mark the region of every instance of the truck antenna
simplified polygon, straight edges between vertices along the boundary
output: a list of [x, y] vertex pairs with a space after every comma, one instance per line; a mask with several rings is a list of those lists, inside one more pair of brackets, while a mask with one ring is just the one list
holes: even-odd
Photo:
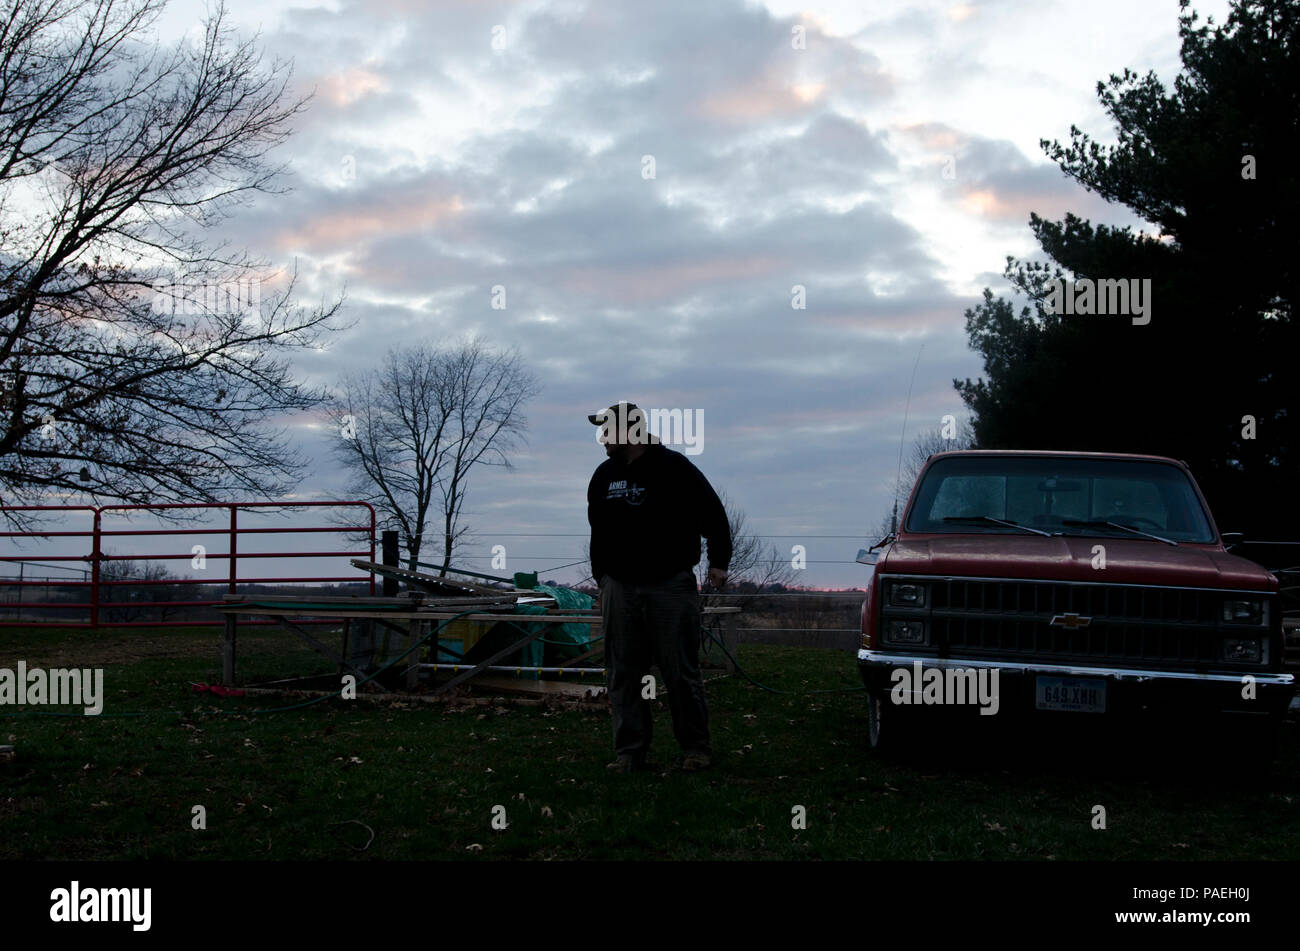
[[895, 482], [891, 534], [896, 534], [898, 521], [898, 498], [901, 480], [901, 472], [905, 441], [906, 424], [910, 407], [910, 401], [916, 372], [924, 345], [923, 341], [919, 348], [912, 372], [905, 404], [905, 409], [900, 440], [900, 446], [898, 458], [898, 468]]

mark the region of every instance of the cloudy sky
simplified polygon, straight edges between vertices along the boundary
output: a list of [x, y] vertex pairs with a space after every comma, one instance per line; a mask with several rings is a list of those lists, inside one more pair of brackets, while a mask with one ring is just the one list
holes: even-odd
[[[485, 470], [475, 478], [466, 511], [477, 538], [466, 565], [486, 571], [493, 544], [506, 544], [510, 571], [548, 568], [582, 557], [586, 484], [603, 455], [584, 416], [615, 399], [702, 412], [704, 441], [695, 462], [784, 553], [805, 544], [810, 565], [798, 581], [815, 586], [859, 584], [865, 570], [852, 557], [888, 511], [911, 368], [920, 354], [906, 438], [964, 411], [951, 380], [980, 374], [980, 362], [966, 344], [963, 314], [989, 285], [999, 292], [1006, 255], [1033, 256], [1029, 212], [1143, 226], [1070, 182], [1043, 156], [1039, 139], [1067, 140], [1072, 123], [1109, 142], [1113, 133], [1096, 100], [1095, 82], [1126, 67], [1172, 80], [1178, 69], [1177, 0], [875, 0], [807, 5], [796, 0], [627, 3], [370, 0], [306, 5], [275, 0], [229, 0], [229, 23], [247, 36], [259, 31], [267, 59], [293, 59], [293, 91], [314, 96], [276, 157], [288, 163], [287, 194], [261, 199], [224, 227], [223, 235], [282, 266], [299, 265], [304, 303], [345, 292], [349, 328], [297, 367], [305, 379], [332, 385], [347, 371], [378, 363], [394, 343], [478, 333], [498, 347], [515, 346], [544, 387], [528, 408], [529, 441], [510, 471]], [[291, 430], [318, 463], [301, 496], [337, 499], [342, 489], [322, 419], [302, 417]], [[206, 4], [174, 0], [158, 25], [163, 40], [197, 30]], [[1221, 21], [1227, 2], [1203, 2], [1197, 9]], [[806, 287], [806, 309], [791, 308], [793, 286]], [[506, 309], [491, 308], [494, 285], [506, 288]], [[548, 575], [575, 582], [581, 572], [566, 568]]]

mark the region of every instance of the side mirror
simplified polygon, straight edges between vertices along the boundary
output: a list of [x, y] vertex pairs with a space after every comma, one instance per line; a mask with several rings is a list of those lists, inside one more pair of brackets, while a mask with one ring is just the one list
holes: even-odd
[[1245, 542], [1245, 534], [1240, 532], [1227, 532], [1220, 534], [1221, 539], [1224, 544], [1226, 549], [1230, 549]]
[[876, 565], [879, 559], [880, 551], [873, 551], [865, 549], [860, 549], [855, 560], [859, 563], [872, 566]]

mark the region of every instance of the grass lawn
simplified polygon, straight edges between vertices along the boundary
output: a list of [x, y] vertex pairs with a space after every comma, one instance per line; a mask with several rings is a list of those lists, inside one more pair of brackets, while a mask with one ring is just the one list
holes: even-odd
[[[995, 741], [972, 737], [933, 745], [904, 761], [879, 761], [864, 750], [865, 702], [863, 693], [769, 694], [734, 676], [709, 683], [716, 768], [698, 775], [680, 772], [667, 707], [658, 701], [654, 750], [659, 770], [614, 777], [603, 768], [612, 757], [609, 712], [333, 700], [289, 712], [253, 714], [253, 710], [294, 703], [281, 697], [218, 698], [192, 692], [190, 681], [219, 682], [220, 634], [216, 628], [101, 632], [0, 629], [0, 667], [106, 667], [103, 717], [0, 716], [0, 742], [17, 746], [15, 760], [0, 766], [0, 859], [625, 859], [878, 859], [1183, 860], [1290, 859], [1300, 855], [1300, 743], [1294, 721], [1286, 723], [1273, 777], [1253, 787], [1219, 782], [1233, 768], [1229, 752], [1201, 745], [1172, 754], [1165, 742], [1124, 731], [1109, 740], [1016, 732]], [[854, 661], [846, 652], [744, 645], [739, 660], [756, 680], [789, 692], [858, 686]], [[286, 633], [241, 633], [239, 669], [245, 683], [330, 669]], [[191, 828], [193, 806], [205, 806], [207, 830]], [[1106, 808], [1106, 830], [1092, 828], [1095, 805]], [[806, 811], [806, 829], [791, 828], [798, 806]], [[504, 807], [505, 829], [493, 829], [495, 807]]]

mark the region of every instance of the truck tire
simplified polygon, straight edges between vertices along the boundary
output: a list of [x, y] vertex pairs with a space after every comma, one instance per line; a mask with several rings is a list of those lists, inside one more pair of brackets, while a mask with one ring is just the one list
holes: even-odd
[[914, 711], [904, 709], [890, 701], [888, 691], [868, 690], [868, 747], [874, 753], [881, 755], [894, 755], [909, 747], [914, 748], [917, 737]]

